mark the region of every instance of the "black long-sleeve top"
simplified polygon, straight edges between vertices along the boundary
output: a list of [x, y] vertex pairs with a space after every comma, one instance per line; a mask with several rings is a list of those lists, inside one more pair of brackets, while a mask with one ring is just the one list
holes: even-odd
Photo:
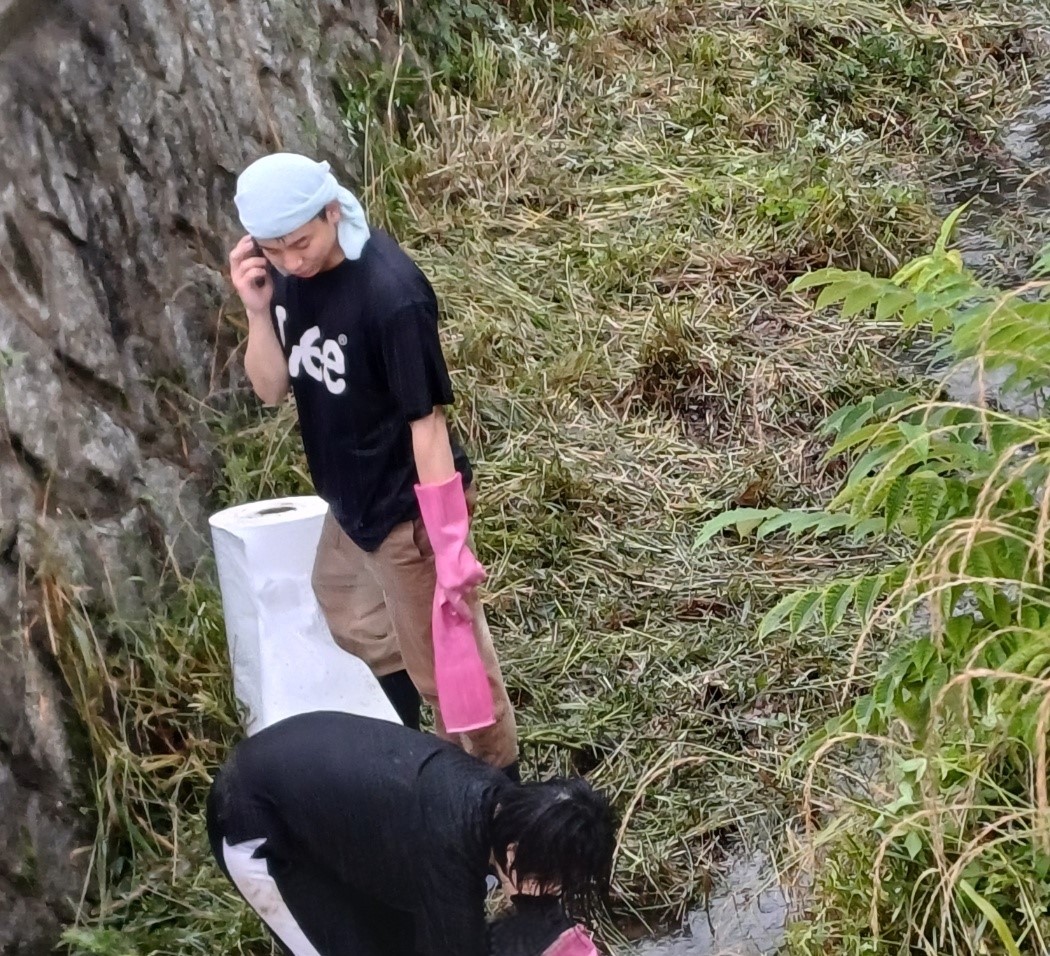
[[237, 745], [216, 783], [212, 803], [219, 827], [230, 845], [267, 836], [267, 857], [318, 866], [328, 872], [359, 900], [372, 900], [410, 915], [416, 922], [417, 948], [427, 956], [487, 956], [484, 904], [490, 848], [487, 832], [500, 791], [510, 784], [502, 773], [441, 740], [386, 721], [334, 712], [317, 712], [294, 716], [265, 729]]

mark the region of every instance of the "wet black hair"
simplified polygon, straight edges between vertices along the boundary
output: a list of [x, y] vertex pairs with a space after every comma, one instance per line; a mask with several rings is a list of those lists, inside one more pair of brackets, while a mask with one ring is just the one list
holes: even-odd
[[[498, 866], [519, 885], [529, 880], [534, 881], [541, 893], [557, 893], [565, 909], [573, 918], [591, 923], [607, 902], [615, 844], [616, 818], [607, 798], [581, 777], [567, 777], [509, 787], [500, 794], [490, 829], [491, 848]], [[508, 870], [507, 853], [512, 846], [514, 850], [513, 860]]]

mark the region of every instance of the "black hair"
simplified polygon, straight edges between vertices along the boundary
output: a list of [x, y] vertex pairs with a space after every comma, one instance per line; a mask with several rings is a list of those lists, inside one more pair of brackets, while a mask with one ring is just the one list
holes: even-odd
[[[567, 913], [590, 923], [607, 902], [615, 844], [615, 816], [606, 797], [580, 777], [569, 777], [509, 787], [500, 794], [490, 829], [491, 848], [496, 862], [519, 885], [530, 880], [536, 882], [539, 892], [558, 894]], [[507, 855], [513, 845], [513, 860], [508, 870]]]

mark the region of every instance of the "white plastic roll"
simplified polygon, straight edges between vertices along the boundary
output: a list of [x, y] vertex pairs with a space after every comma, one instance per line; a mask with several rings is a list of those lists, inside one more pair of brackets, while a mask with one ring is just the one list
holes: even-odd
[[397, 721], [398, 717], [369, 668], [359, 659], [336, 646], [315, 598], [310, 581], [313, 562], [327, 505], [319, 497], [307, 496], [256, 502], [225, 509], [209, 518], [216, 559], [235, 693], [246, 711], [246, 729], [249, 735], [286, 717], [310, 711], [333, 710]]

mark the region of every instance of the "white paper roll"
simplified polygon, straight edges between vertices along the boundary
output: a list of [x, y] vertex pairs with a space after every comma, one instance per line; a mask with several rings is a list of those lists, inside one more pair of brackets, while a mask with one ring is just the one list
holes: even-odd
[[310, 581], [313, 562], [327, 505], [319, 497], [305, 496], [250, 503], [225, 509], [209, 518], [214, 546], [236, 696], [246, 710], [247, 733], [251, 734], [293, 714], [322, 710], [342, 711], [399, 722], [396, 713], [369, 669], [360, 659], [340, 649], [333, 640], [316, 601]]

